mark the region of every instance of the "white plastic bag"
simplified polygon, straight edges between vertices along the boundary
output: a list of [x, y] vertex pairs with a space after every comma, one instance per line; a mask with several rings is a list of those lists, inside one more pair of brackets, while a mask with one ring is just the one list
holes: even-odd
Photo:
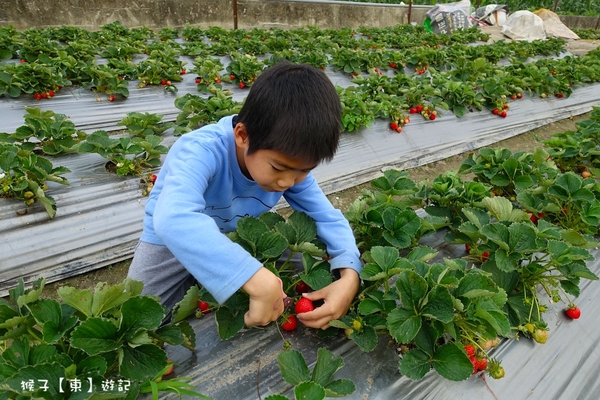
[[543, 39], [546, 39], [546, 34], [543, 20], [532, 12], [524, 10], [514, 12], [508, 16], [506, 22], [503, 26], [501, 32], [506, 36], [517, 41], [531, 41]]

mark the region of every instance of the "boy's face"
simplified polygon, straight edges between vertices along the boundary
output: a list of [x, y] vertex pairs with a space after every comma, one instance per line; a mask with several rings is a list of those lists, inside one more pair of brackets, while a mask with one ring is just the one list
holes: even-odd
[[276, 151], [270, 150], [258, 150], [252, 154], [248, 154], [249, 143], [242, 124], [238, 124], [234, 130], [236, 145], [237, 159], [240, 167], [245, 176], [253, 180], [264, 190], [270, 192], [282, 192], [304, 180], [310, 171], [316, 167], [316, 165], [297, 158], [287, 156]]

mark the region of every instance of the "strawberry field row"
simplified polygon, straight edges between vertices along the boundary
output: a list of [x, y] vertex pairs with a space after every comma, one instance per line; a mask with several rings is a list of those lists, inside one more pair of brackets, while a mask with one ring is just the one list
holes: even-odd
[[[241, 90], [250, 85], [263, 69], [282, 59], [340, 71], [353, 79], [350, 87], [336, 87], [343, 106], [342, 125], [347, 132], [367, 127], [376, 119], [389, 119], [392, 130], [400, 132], [416, 113], [431, 121], [442, 116], [443, 110], [450, 110], [458, 117], [485, 107], [495, 115], [506, 118], [510, 110], [509, 102], [527, 95], [569, 97], [574, 87], [600, 81], [599, 49], [582, 57], [542, 58], [532, 62], [532, 57], [563, 55], [565, 41], [554, 39], [530, 43], [504, 42], [473, 46], [464, 43], [488, 39], [476, 29], [460, 31], [452, 35], [433, 35], [418, 27], [399, 25], [394, 27], [329, 30], [307, 28], [290, 31], [255, 29], [251, 31], [187, 27], [181, 30], [163, 28], [155, 41], [153, 32], [147, 29], [127, 29], [115, 23], [106, 26], [98, 33], [70, 27], [52, 28], [19, 32], [9, 27], [1, 29], [0, 56], [21, 59], [18, 63], [7, 62], [0, 66], [0, 87], [5, 95], [16, 97], [33, 92], [35, 98], [50, 97], [64, 85], [78, 85], [109, 94], [112, 101], [117, 96], [128, 97], [130, 80], [137, 79], [140, 87], [161, 85], [168, 91], [177, 92], [176, 84], [186, 70], [182, 55], [195, 55], [194, 67], [188, 71], [196, 74], [195, 82], [200, 95], [186, 94], [175, 99], [175, 107], [180, 110], [175, 122], [161, 122], [162, 116], [132, 112], [121, 121], [130, 138], [112, 139], [103, 130], [88, 135], [75, 127], [64, 115], [32, 108], [27, 109], [25, 124], [12, 133], [0, 133], [0, 141], [4, 158], [3, 196], [20, 199], [28, 206], [40, 201], [52, 217], [57, 209], [53, 199], [45, 195], [46, 181], [68, 184], [61, 175], [68, 171], [63, 167], [54, 167], [42, 155], [56, 155], [70, 152], [97, 153], [108, 159], [113, 171], [121, 175], [146, 175], [146, 171], [160, 164], [160, 155], [167, 153], [159, 135], [171, 127], [177, 136], [240, 111], [241, 103], [233, 100], [227, 85], [236, 83]], [[149, 53], [148, 57], [136, 63], [131, 61], [142, 53]], [[230, 60], [225, 68], [218, 56], [227, 55]], [[97, 63], [96, 57], [106, 57], [107, 64]], [[186, 40], [183, 44], [173, 41], [180, 37]], [[144, 193], [152, 186], [148, 181]]]

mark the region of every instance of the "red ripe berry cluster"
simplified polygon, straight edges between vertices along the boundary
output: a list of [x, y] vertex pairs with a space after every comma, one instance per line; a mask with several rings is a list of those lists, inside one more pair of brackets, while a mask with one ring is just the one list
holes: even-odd
[[485, 371], [487, 368], [487, 360], [485, 357], [477, 358], [475, 349], [473, 345], [469, 344], [464, 346], [466, 352], [469, 359], [473, 365], [473, 374], [481, 371]]
[[411, 117], [407, 116], [405, 117], [401, 117], [397, 120], [391, 122], [390, 125], [390, 129], [399, 133], [401, 133], [404, 126], [410, 122], [410, 118]]
[[47, 99], [51, 98], [55, 96], [55, 94], [53, 90], [50, 90], [46, 92], [36, 93], [33, 95], [35, 100]]
[[409, 113], [411, 114], [415, 114], [420, 113], [426, 120], [430, 120], [432, 121], [436, 119], [437, 117], [437, 112], [433, 107], [427, 106], [423, 106], [421, 103], [417, 105], [409, 108]]
[[508, 114], [507, 113], [508, 108], [509, 110], [509, 105], [505, 103], [499, 107], [492, 110], [493, 115], [497, 115], [503, 118], [506, 118]]

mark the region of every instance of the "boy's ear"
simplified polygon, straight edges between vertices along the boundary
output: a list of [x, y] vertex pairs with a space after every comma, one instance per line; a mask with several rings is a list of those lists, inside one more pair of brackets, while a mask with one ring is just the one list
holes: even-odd
[[245, 125], [242, 123], [238, 123], [234, 128], [234, 134], [235, 142], [238, 147], [243, 147], [248, 145], [248, 136], [247, 134]]

